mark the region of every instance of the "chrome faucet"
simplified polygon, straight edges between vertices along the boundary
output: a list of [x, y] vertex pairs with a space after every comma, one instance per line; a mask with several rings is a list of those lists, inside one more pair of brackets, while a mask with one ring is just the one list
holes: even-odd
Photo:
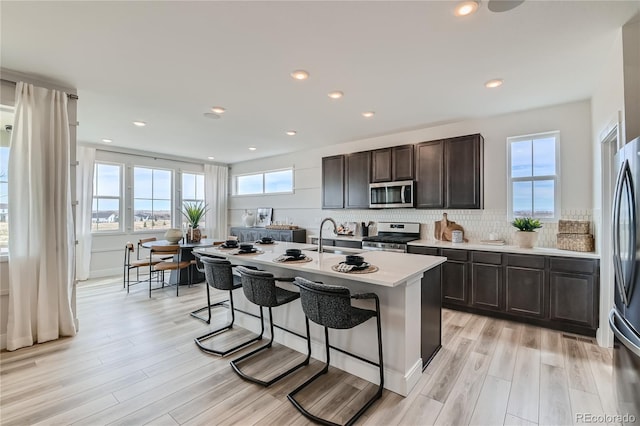
[[323, 231], [323, 227], [325, 223], [325, 222], [329, 221], [333, 224], [334, 232], [336, 235], [337, 233], [337, 225], [334, 219], [327, 217], [322, 220], [320, 226], [319, 236], [318, 247], [318, 253], [322, 253], [323, 251], [323, 236], [322, 238]]

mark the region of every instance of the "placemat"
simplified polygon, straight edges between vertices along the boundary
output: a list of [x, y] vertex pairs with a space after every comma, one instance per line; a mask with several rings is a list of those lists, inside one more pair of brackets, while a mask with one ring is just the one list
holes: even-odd
[[253, 252], [243, 253], [239, 253], [241, 252], [237, 251], [231, 254], [239, 256], [249, 256], [262, 254], [264, 253], [263, 251], [258, 249], [257, 251]]
[[301, 259], [295, 260], [279, 260], [279, 258], [277, 258], [273, 259], [274, 262], [279, 263], [295, 264], [311, 262], [313, 259], [309, 257], [305, 256], [306, 257]]
[[338, 272], [352, 274], [365, 274], [377, 272], [379, 269], [377, 266], [373, 265], [369, 265], [367, 268], [360, 270], [342, 271], [338, 269], [340, 264], [336, 264], [331, 267], [333, 271]]

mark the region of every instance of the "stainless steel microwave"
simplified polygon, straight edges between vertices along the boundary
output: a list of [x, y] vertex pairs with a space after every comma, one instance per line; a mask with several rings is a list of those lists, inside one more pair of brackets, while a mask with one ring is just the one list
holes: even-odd
[[369, 208], [409, 208], [414, 207], [414, 181], [398, 181], [394, 182], [373, 183], [369, 185], [369, 193], [370, 199]]

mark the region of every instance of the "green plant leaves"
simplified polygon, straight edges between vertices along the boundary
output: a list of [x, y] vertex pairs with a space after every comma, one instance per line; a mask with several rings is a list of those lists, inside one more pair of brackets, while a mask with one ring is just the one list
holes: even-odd
[[184, 202], [182, 214], [186, 218], [190, 225], [194, 229], [198, 227], [200, 222], [206, 213], [209, 209], [207, 204], [202, 201], [197, 201], [193, 202]]
[[542, 228], [542, 225], [538, 219], [529, 218], [528, 216], [524, 218], [516, 218], [512, 223], [513, 226], [517, 228], [521, 231], [530, 232], [534, 231], [535, 229]]

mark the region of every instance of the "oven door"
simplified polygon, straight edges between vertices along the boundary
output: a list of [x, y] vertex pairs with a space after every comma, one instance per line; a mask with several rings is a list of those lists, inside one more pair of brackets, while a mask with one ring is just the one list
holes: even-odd
[[407, 251], [407, 246], [404, 244], [386, 243], [367, 241], [362, 241], [362, 250], [379, 251], [384, 251], [404, 253]]

